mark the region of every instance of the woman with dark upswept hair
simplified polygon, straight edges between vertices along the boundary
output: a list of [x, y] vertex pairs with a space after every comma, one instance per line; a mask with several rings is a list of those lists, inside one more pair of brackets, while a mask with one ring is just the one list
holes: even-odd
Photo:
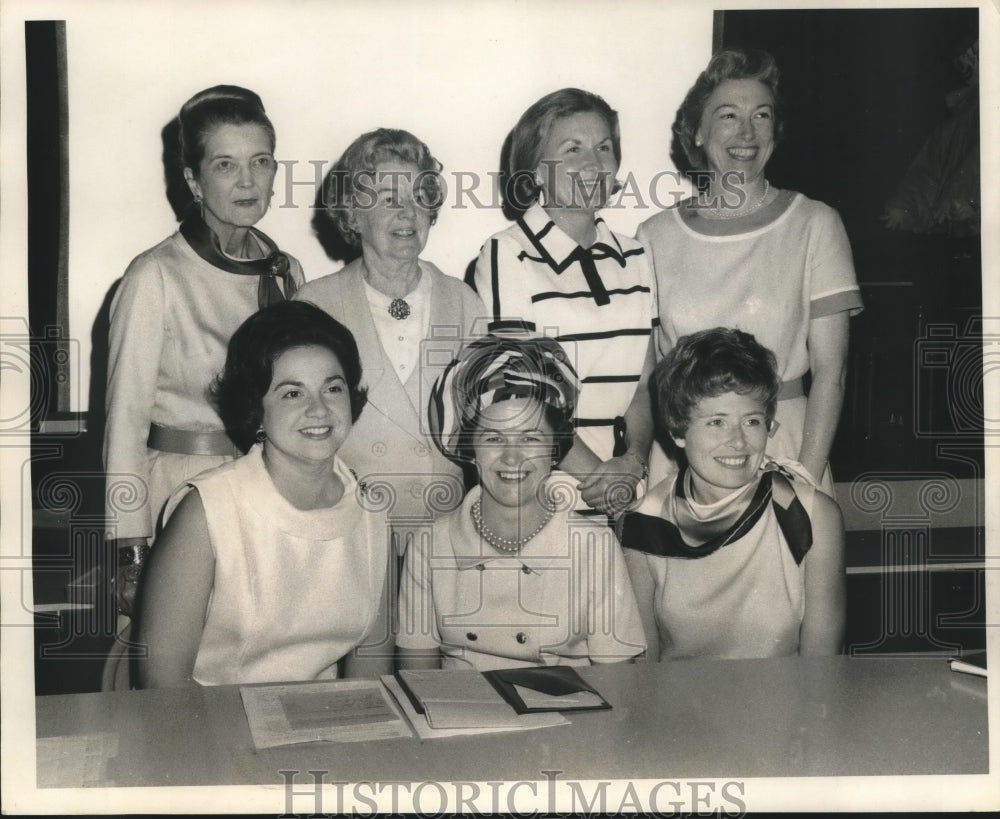
[[223, 85], [201, 91], [186, 102], [179, 113], [180, 143], [184, 176], [192, 198], [177, 232], [132, 260], [112, 302], [104, 459], [108, 480], [107, 505], [108, 537], [117, 543], [119, 555], [118, 602], [125, 614], [131, 609], [135, 578], [151, 542], [161, 507], [173, 489], [191, 475], [235, 457], [235, 449], [206, 393], [225, 359], [226, 346], [234, 330], [259, 307], [289, 297], [304, 278], [298, 262], [278, 249], [274, 241], [253, 226], [266, 214], [273, 194], [275, 131], [257, 94], [242, 87]]
[[308, 680], [348, 676], [374, 676], [391, 671], [393, 651], [389, 614], [394, 602], [389, 587], [389, 530], [385, 517], [368, 508], [363, 490], [337, 453], [366, 404], [357, 345], [349, 330], [312, 304], [282, 301], [253, 314], [233, 335], [213, 394], [225, 425], [246, 455], [190, 479], [169, 498], [164, 513], [166, 523], [150, 559], [140, 599], [139, 636], [149, 655], [136, 665], [143, 688]]
[[[660, 358], [684, 335], [718, 325], [748, 331], [776, 355], [781, 384], [775, 425], [767, 448], [768, 454], [800, 461], [829, 493], [834, 490], [827, 463], [844, 396], [850, 316], [860, 313], [862, 304], [848, 239], [839, 215], [832, 208], [793, 191], [776, 189], [766, 178], [766, 166], [781, 137], [783, 126], [778, 88], [779, 72], [772, 55], [762, 52], [729, 48], [716, 54], [685, 97], [675, 121], [675, 161], [693, 177], [698, 193], [642, 223], [636, 235], [648, 250], [656, 278], [659, 324], [656, 340]], [[808, 396], [804, 388], [807, 374], [810, 382]]]

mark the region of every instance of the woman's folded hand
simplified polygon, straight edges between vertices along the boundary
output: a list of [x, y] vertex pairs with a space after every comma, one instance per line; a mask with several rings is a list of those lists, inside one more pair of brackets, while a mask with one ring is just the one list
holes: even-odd
[[578, 487], [582, 499], [591, 507], [611, 516], [619, 514], [629, 508], [637, 500], [637, 489], [646, 472], [645, 463], [638, 457], [627, 453], [603, 462], [587, 477], [579, 483]]

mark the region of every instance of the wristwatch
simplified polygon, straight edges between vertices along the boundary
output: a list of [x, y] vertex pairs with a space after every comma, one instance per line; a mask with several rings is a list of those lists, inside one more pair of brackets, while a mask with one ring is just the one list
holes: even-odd
[[644, 458], [633, 451], [625, 451], [624, 455], [633, 459], [642, 467], [642, 473], [640, 477], [640, 482], [643, 482], [647, 480], [649, 472], [648, 462]]

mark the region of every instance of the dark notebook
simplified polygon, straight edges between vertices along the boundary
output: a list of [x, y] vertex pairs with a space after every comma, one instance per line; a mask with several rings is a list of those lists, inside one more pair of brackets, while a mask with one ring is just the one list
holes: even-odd
[[588, 710], [611, 709], [611, 705], [570, 666], [543, 666], [485, 671], [483, 675], [509, 704], [520, 714], [551, 711]]

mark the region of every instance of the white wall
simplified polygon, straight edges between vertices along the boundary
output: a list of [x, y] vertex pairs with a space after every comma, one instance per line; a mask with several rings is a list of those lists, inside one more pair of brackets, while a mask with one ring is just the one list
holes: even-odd
[[[277, 158], [295, 160], [295, 181], [311, 181], [314, 171], [309, 160], [333, 161], [359, 133], [381, 125], [406, 128], [425, 141], [444, 164], [448, 182], [456, 170], [484, 175], [497, 168], [501, 142], [524, 109], [538, 97], [561, 86], [575, 85], [601, 94], [620, 112], [623, 138], [623, 173], [631, 172], [645, 184], [658, 170], [673, 169], [668, 156], [669, 130], [679, 101], [711, 52], [712, 12], [708, 5], [642, 0], [617, 4], [579, 0], [571, 3], [359, 2], [187, 2], [149, 4], [110, 2], [46, 4], [67, 20], [71, 200], [69, 260], [71, 335], [81, 341], [81, 366], [74, 370], [73, 409], [86, 409], [91, 327], [104, 296], [132, 257], [163, 238], [177, 226], [164, 193], [160, 130], [192, 93], [220, 82], [244, 85], [259, 93], [277, 130]], [[295, 185], [288, 199], [284, 171], [279, 171], [271, 210], [259, 226], [302, 262], [309, 279], [335, 270], [310, 231], [314, 186]], [[458, 277], [487, 237], [507, 224], [498, 209], [457, 208], [454, 193], [432, 231], [424, 257]], [[632, 206], [605, 214], [612, 227], [631, 235], [644, 213]]]

